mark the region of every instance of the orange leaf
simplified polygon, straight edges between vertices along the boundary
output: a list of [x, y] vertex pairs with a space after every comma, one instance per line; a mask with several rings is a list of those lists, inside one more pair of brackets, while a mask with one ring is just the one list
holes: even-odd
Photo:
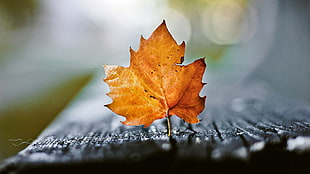
[[110, 91], [107, 95], [113, 99], [113, 103], [105, 105], [117, 114], [126, 117], [126, 121], [121, 122], [125, 125], [143, 125], [147, 128], [154, 120], [175, 115], [189, 123], [198, 123], [197, 115], [203, 111], [206, 97], [200, 97], [199, 93], [204, 84], [201, 82], [206, 66], [203, 58], [197, 60], [190, 64], [185, 66], [179, 64], [183, 63], [185, 47], [184, 41], [179, 46], [169, 32], [164, 21], [152, 34], [149, 39], [145, 39], [141, 36], [140, 41], [140, 45], [137, 52], [130, 48], [130, 54], [131, 58], [129, 67], [124, 67], [112, 65], [104, 65], [106, 76], [104, 80], [110, 87]]

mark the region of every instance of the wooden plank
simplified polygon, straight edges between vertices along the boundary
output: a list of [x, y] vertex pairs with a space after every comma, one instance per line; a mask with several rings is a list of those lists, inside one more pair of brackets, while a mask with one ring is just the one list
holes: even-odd
[[[291, 171], [292, 167], [298, 166], [300, 170], [306, 168], [309, 161], [310, 111], [308, 107], [292, 102], [286, 102], [280, 98], [273, 97], [267, 100], [250, 97], [236, 98], [227, 96], [219, 103], [210, 104], [201, 116], [202, 120], [200, 124], [190, 125], [185, 123], [176, 117], [172, 117], [173, 133], [172, 138], [167, 137], [166, 120], [155, 121], [148, 129], [141, 126], [125, 126], [120, 123], [122, 119], [103, 107], [104, 103], [101, 96], [97, 97], [98, 91], [95, 93], [91, 84], [77, 98], [31, 145], [14, 157], [8, 160], [1, 168], [2, 173], [9, 172], [25, 173], [58, 172], [73, 172], [103, 170], [129, 171], [134, 170], [166, 171], [205, 170], [221, 172], [235, 171], [240, 173], [240, 166], [246, 172], [260, 171], [268, 166], [270, 170]], [[308, 146], [301, 147], [302, 151], [292, 148], [288, 148], [288, 141], [293, 141], [299, 138]], [[236, 102], [240, 106], [236, 108]]]

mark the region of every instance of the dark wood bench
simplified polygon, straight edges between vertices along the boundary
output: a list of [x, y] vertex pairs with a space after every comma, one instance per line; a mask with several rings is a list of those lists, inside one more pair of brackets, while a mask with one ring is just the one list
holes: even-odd
[[167, 137], [166, 119], [155, 121], [148, 129], [141, 126], [124, 126], [119, 121], [124, 119], [115, 115], [103, 106], [108, 99], [97, 94], [99, 90], [92, 89], [94, 85], [90, 84], [59, 116], [32, 144], [15, 156], [6, 161], [0, 169], [1, 173], [80, 173], [100, 171], [120, 171], [165, 172], [206, 171], [224, 173], [228, 172], [249, 173], [257, 173], [269, 171], [288, 173], [309, 169], [310, 155], [310, 108], [298, 103], [291, 102], [280, 97], [269, 95], [257, 97], [249, 96], [238, 96], [237, 98], [230, 94], [223, 94], [215, 102], [209, 101], [205, 110], [200, 116], [201, 122], [195, 125], [186, 124], [177, 117], [172, 117], [172, 138]]

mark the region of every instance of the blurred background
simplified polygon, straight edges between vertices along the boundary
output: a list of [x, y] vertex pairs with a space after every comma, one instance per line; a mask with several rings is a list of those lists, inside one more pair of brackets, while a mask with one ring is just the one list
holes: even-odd
[[[240, 84], [258, 86], [291, 99], [310, 106], [310, 22], [310, 4], [308, 0], [291, 1], [286, 0], [168, 0], [52, 0], [0, 0], [0, 161], [17, 153], [31, 143], [40, 133], [67, 105], [90, 80], [94, 79], [99, 88], [104, 85], [101, 80], [104, 76], [102, 65], [107, 64], [129, 65], [129, 46], [136, 50], [139, 44], [139, 40], [141, 33], [146, 39], [164, 18], [170, 31], [178, 43], [185, 41], [187, 46], [185, 58], [187, 63], [201, 57], [207, 57], [206, 61], [208, 66], [204, 81], [208, 83], [204, 91], [207, 95], [209, 104], [216, 100], [216, 94]], [[106, 91], [102, 91], [98, 96], [104, 97]], [[243, 93], [235, 89], [234, 93]]]

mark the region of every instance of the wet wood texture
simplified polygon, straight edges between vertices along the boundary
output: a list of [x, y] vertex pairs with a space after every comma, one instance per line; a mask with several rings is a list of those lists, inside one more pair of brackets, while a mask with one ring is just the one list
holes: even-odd
[[92, 89], [88, 86], [75, 100], [33, 143], [14, 157], [8, 160], [0, 169], [2, 173], [10, 172], [23, 173], [61, 173], [105, 171], [165, 171], [178, 172], [202, 170], [217, 172], [239, 172], [239, 173], [272, 171], [294, 172], [306, 169], [309, 162], [310, 122], [310, 108], [275, 96], [265, 97], [234, 97], [225, 94], [215, 102], [209, 102], [205, 111], [198, 117], [203, 120], [198, 124], [192, 125], [185, 123], [177, 117], [172, 117], [172, 138], [167, 137], [166, 119], [158, 120], [146, 129], [141, 126], [124, 126], [119, 121], [124, 119], [115, 115], [103, 106], [102, 96], [92, 95]]

